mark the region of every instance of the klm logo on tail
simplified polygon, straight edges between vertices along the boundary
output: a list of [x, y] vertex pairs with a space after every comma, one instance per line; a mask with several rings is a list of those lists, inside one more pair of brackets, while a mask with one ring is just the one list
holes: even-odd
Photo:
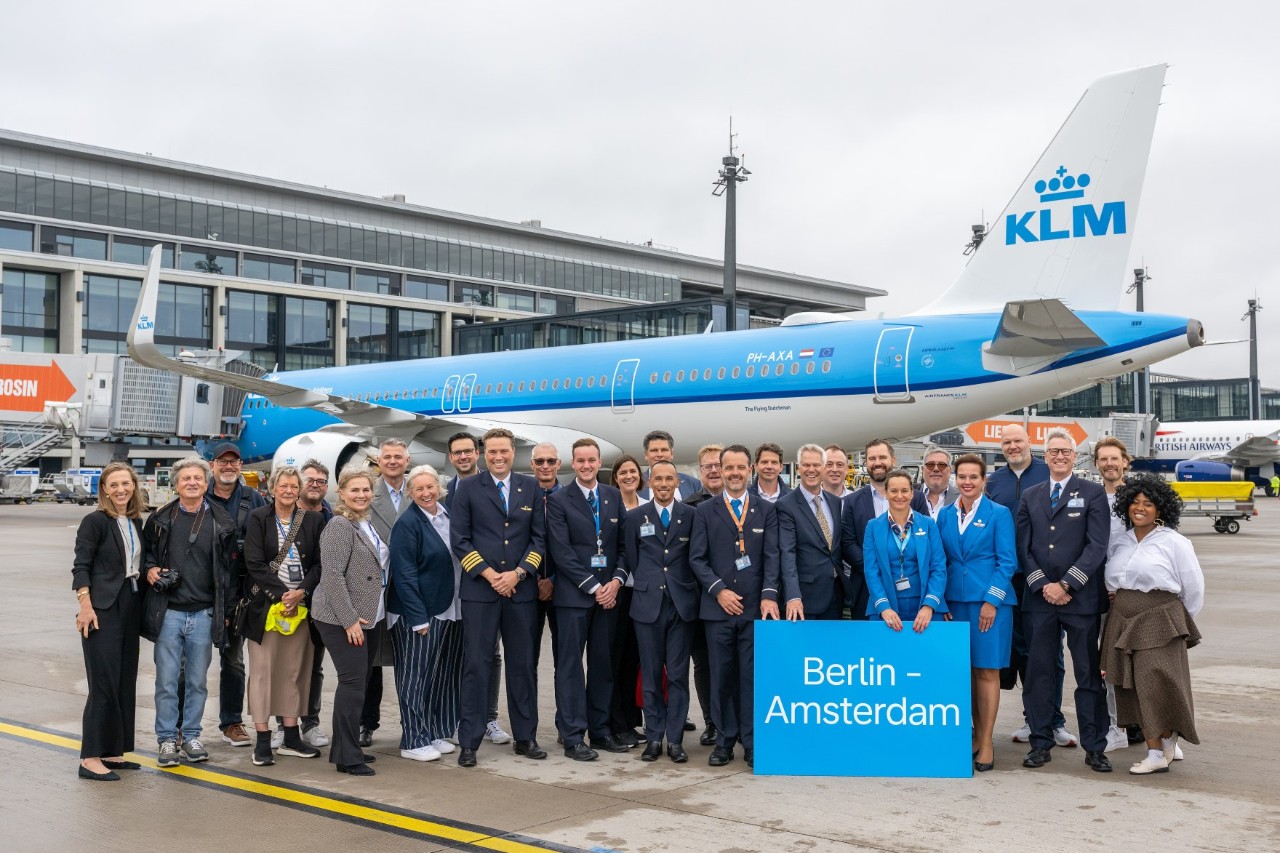
[[[1100, 209], [1093, 204], [1076, 204], [1071, 207], [1069, 227], [1061, 207], [1056, 210], [1048, 207], [1022, 214], [1009, 214], [1006, 218], [1005, 245], [1092, 236], [1126, 233], [1126, 218], [1125, 201], [1104, 202]], [[1038, 180], [1034, 187], [1042, 203], [1046, 203], [1082, 198], [1091, 181], [1089, 173], [1071, 176], [1063, 165], [1055, 171], [1056, 176], [1048, 180]]]

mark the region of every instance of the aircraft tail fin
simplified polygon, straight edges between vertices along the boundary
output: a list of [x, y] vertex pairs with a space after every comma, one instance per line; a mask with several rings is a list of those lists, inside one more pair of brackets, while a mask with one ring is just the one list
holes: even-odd
[[1156, 65], [1106, 76], [1094, 82], [1085, 92], [957, 280], [938, 299], [917, 313], [974, 313], [1000, 310], [1010, 299], [1058, 299], [1076, 309], [1115, 310], [1119, 305], [1166, 66]]

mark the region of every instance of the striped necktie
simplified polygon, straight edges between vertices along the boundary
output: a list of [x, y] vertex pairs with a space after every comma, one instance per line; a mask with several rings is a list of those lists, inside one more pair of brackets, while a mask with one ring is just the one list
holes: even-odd
[[821, 496], [812, 498], [817, 520], [827, 546], [830, 550], [832, 543], [832, 536], [830, 528], [825, 515], [820, 504]]
[[1062, 483], [1055, 483], [1051, 492], [1050, 503], [1051, 511], [1056, 510], [1061, 496], [1062, 488]]

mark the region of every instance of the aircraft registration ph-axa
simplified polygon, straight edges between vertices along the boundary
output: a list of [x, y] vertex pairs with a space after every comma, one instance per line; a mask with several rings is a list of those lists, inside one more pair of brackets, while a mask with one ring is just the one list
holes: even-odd
[[167, 358], [153, 343], [160, 253], [153, 252], [129, 337], [128, 351], [137, 362], [245, 390], [243, 429], [237, 440], [246, 461], [298, 464], [313, 457], [337, 469], [387, 436], [409, 440], [414, 461], [441, 465], [448, 436], [462, 430], [478, 434], [498, 425], [512, 430], [524, 455], [539, 441], [553, 441], [565, 456], [574, 438], [594, 436], [606, 461], [624, 450], [638, 454], [644, 433], [659, 427], [675, 435], [679, 459], [690, 460], [701, 444], [777, 442], [792, 451], [803, 442], [857, 445], [873, 436], [906, 439], [1055, 397], [1178, 354], [1204, 342], [1201, 323], [1186, 317], [1117, 312], [1165, 71], [1163, 64], [1103, 77], [1088, 88], [956, 282], [932, 304], [911, 315], [887, 319], [844, 314], [800, 313], [776, 328], [284, 372], [253, 378]]

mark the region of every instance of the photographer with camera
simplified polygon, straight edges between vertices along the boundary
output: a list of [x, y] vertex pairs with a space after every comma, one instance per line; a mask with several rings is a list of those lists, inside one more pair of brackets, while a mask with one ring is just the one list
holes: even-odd
[[172, 474], [178, 498], [151, 514], [144, 527], [145, 552], [144, 569], [148, 587], [144, 609], [142, 635], [154, 643], [156, 731], [159, 746], [158, 765], [165, 767], [179, 764], [178, 733], [180, 679], [184, 682], [181, 755], [192, 763], [209, 759], [200, 739], [202, 718], [207, 697], [207, 672], [215, 645], [223, 648], [228, 634], [226, 623], [231, 596], [230, 560], [236, 545], [236, 530], [228, 513], [205, 498], [212, 470], [204, 460], [193, 455], [174, 464]]

